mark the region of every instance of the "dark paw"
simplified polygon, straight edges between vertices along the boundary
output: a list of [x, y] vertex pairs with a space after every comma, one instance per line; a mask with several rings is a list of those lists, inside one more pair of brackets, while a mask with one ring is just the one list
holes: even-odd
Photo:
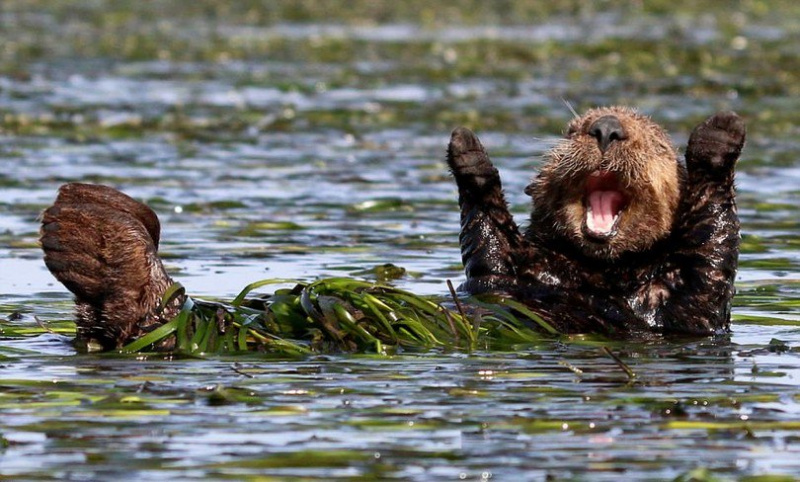
[[467, 128], [459, 127], [453, 131], [448, 148], [447, 162], [455, 176], [483, 176], [497, 174], [483, 146], [475, 134]]
[[711, 116], [694, 129], [689, 140], [686, 155], [688, 169], [731, 170], [739, 157], [745, 142], [746, 132], [744, 120], [733, 112], [725, 111]]

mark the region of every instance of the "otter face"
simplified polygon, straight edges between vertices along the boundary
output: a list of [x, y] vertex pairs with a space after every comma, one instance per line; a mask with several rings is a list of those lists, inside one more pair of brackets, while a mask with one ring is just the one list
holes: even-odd
[[589, 256], [612, 261], [627, 252], [643, 252], [670, 232], [679, 200], [683, 168], [678, 162], [676, 152], [667, 134], [654, 122], [628, 108], [611, 107], [592, 110], [570, 122], [565, 138], [546, 155], [546, 163], [526, 191], [533, 199], [532, 230], [552, 239], [565, 239]]

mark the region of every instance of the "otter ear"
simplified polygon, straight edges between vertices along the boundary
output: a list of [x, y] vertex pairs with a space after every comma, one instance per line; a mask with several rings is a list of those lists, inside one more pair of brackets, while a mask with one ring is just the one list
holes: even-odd
[[686, 151], [686, 160], [687, 168], [690, 172], [702, 170], [712, 173], [722, 171], [726, 173], [732, 169], [739, 157], [745, 141], [745, 123], [736, 113], [728, 111], [722, 111], [710, 117], [696, 127], [691, 134]]

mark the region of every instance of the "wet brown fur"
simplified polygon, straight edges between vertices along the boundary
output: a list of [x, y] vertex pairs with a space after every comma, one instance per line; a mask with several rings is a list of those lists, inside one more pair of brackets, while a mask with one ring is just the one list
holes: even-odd
[[178, 297], [162, 313], [159, 309], [162, 296], [172, 282], [157, 255], [160, 227], [156, 214], [147, 206], [108, 186], [73, 183], [62, 186], [53, 205], [43, 212], [40, 242], [45, 254], [44, 261], [50, 272], [75, 295], [78, 339], [85, 342], [95, 341], [105, 348], [116, 348], [162, 324], [176, 314], [185, 299]]

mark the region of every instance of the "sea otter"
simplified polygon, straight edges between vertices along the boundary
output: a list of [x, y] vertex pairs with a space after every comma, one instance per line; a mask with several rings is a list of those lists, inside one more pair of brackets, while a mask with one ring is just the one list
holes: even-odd
[[721, 112], [700, 123], [691, 133], [683, 164], [666, 133], [658, 124], [629, 108], [611, 107], [591, 110], [569, 122], [565, 137], [546, 156], [542, 169], [525, 190], [532, 198], [532, 211], [527, 229], [522, 235], [508, 210], [498, 173], [477, 137], [466, 128], [457, 128], [452, 135], [446, 159], [458, 185], [461, 214], [460, 245], [467, 278], [461, 289], [470, 294], [494, 292], [520, 299], [562, 333], [591, 332], [622, 336], [638, 332], [708, 334], [728, 332], [740, 236], [734, 193], [734, 168], [745, 141], [745, 123], [733, 112]]

